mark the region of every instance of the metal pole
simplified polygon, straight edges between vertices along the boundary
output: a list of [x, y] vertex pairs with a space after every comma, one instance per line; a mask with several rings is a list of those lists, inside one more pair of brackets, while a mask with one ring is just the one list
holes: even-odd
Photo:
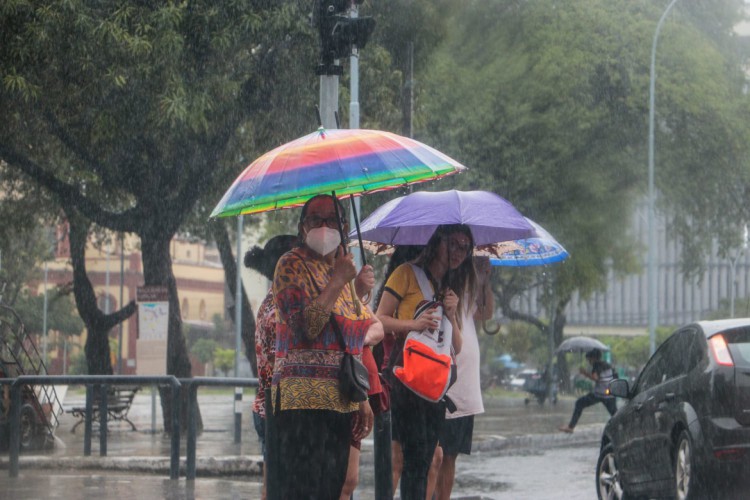
[[[243, 216], [239, 215], [237, 225], [237, 240], [236, 265], [237, 269], [236, 276], [235, 311], [235, 323], [236, 327], [235, 346], [235, 365], [234, 374], [235, 378], [239, 378], [239, 366], [241, 350], [242, 328], [242, 289], [242, 283], [241, 272], [243, 259], [242, 250], [243, 220]], [[243, 391], [242, 387], [235, 387], [234, 424], [234, 443], [241, 443], [242, 394], [243, 396]]]
[[[120, 285], [119, 304], [122, 309], [123, 306], [124, 272], [124, 235], [120, 232]], [[119, 322], [118, 343], [118, 353], [117, 374], [122, 375], [122, 354], [123, 348], [122, 349], [123, 338], [123, 325], [124, 321]]]
[[[355, 45], [350, 58], [350, 92], [349, 115], [349, 129], [358, 129], [360, 120], [359, 91], [359, 67], [358, 50]], [[353, 199], [354, 206], [357, 214], [361, 214], [361, 201], [358, 196]], [[354, 257], [357, 268], [361, 268], [363, 261], [360, 253], [354, 252]], [[350, 11], [350, 18], [358, 18], [358, 8], [356, 4], [352, 4]], [[350, 210], [350, 229], [355, 227], [355, 213]]]
[[48, 263], [45, 259], [44, 266], [44, 282], [43, 305], [43, 326], [42, 330], [43, 342], [43, 362], [46, 367], [47, 363], [47, 323], [48, 301], [47, 286], [48, 288]]
[[731, 274], [730, 289], [730, 318], [735, 318], [735, 280], [736, 262], [739, 257], [739, 253], [738, 255], [730, 259], [730, 270]]
[[656, 48], [660, 31], [666, 17], [677, 1], [672, 0], [663, 13], [657, 24], [653, 39], [651, 55], [650, 74], [649, 101], [648, 164], [648, 252], [647, 260], [648, 290], [648, 312], [649, 346], [651, 355], [655, 352], [655, 334], [657, 323], [657, 281], [655, 260], [656, 256], [655, 215], [654, 158], [654, 119], [655, 85], [656, 76], [655, 69]]

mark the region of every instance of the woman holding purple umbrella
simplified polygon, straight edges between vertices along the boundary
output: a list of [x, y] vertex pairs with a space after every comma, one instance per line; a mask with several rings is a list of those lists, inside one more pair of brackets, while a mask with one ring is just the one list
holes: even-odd
[[[417, 318], [412, 319], [420, 302], [436, 298], [441, 300], [445, 313], [453, 329], [452, 346], [455, 353], [460, 352], [462, 347], [461, 322], [460, 313], [461, 299], [467, 291], [473, 294], [476, 279], [471, 254], [474, 245], [471, 232], [466, 225], [443, 225], [438, 227], [422, 253], [413, 264], [409, 262], [398, 267], [389, 278], [376, 313], [383, 323], [385, 331], [394, 333], [399, 340], [403, 340], [410, 331], [420, 331], [439, 327], [440, 320], [435, 309], [431, 309]], [[418, 396], [399, 383], [395, 383], [392, 394], [392, 425], [393, 439], [401, 443], [403, 455], [403, 469], [400, 484], [401, 499], [424, 499], [427, 494], [428, 474], [445, 416], [446, 402], [434, 403]], [[435, 297], [425, 297], [419, 283], [426, 275]]]

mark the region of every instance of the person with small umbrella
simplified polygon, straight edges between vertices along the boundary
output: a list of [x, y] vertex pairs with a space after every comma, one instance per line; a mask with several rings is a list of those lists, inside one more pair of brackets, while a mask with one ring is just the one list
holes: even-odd
[[592, 366], [590, 373], [582, 368], [580, 373], [593, 381], [595, 385], [592, 391], [576, 400], [574, 411], [568, 425], [560, 426], [559, 430], [566, 433], [573, 433], [575, 427], [584, 409], [601, 402], [607, 409], [611, 417], [617, 410], [616, 401], [614, 396], [609, 395], [609, 384], [615, 377], [614, 370], [611, 365], [601, 359], [602, 355], [602, 350], [595, 348], [586, 353], [586, 359]]
[[[350, 441], [366, 436], [372, 430], [372, 412], [366, 400], [360, 404], [348, 400], [339, 390], [339, 372], [345, 349], [355, 357], [360, 358], [364, 344], [373, 345], [383, 338], [383, 323], [357, 298], [367, 295], [375, 284], [371, 266], [365, 266], [358, 274], [351, 254], [345, 254], [341, 239], [341, 228], [346, 225], [339, 216], [343, 211], [338, 200], [328, 194], [312, 197], [303, 207], [298, 227], [300, 246], [282, 256], [276, 267], [273, 285], [274, 301], [277, 312], [276, 358], [272, 383], [272, 403], [279, 454], [279, 472], [285, 479], [279, 483], [279, 498], [338, 498], [346, 478]], [[353, 436], [352, 421], [356, 412], [360, 412], [361, 417]]]

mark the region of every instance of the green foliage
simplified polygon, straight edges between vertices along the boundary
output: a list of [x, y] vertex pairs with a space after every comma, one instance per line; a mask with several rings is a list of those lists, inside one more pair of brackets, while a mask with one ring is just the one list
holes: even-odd
[[514, 360], [534, 366], [544, 366], [548, 361], [549, 356], [545, 335], [536, 328], [524, 322], [515, 321], [509, 323], [496, 335], [487, 335], [478, 330], [480, 346], [481, 359], [486, 363], [505, 353], [511, 354]]
[[190, 353], [194, 355], [201, 363], [207, 363], [213, 360], [215, 354], [219, 346], [215, 340], [211, 339], [201, 338], [196, 341], [190, 349]]
[[[84, 329], [84, 325], [80, 317], [75, 310], [75, 305], [71, 299], [69, 290], [51, 287], [48, 291], [47, 310], [47, 327], [49, 331], [57, 331], [66, 336], [73, 336], [80, 335]], [[43, 327], [44, 305], [44, 298], [43, 294], [33, 296], [26, 293], [22, 293], [15, 305], [16, 310], [23, 322], [28, 333], [42, 333]]]
[[70, 363], [68, 367], [68, 373], [71, 375], [84, 375], [88, 374], [88, 367], [85, 355], [83, 351], [79, 351], [74, 354], [70, 356]]
[[215, 367], [223, 372], [226, 377], [229, 374], [229, 370], [233, 369], [235, 362], [235, 349], [226, 349], [218, 347], [214, 352], [214, 361]]

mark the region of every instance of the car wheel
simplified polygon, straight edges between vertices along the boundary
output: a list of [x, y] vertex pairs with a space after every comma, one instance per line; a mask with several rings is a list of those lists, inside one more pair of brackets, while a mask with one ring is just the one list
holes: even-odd
[[34, 442], [36, 431], [36, 422], [34, 409], [29, 405], [25, 405], [21, 407], [20, 424], [20, 445], [21, 449], [28, 449], [32, 448]]
[[602, 448], [597, 462], [596, 477], [596, 487], [599, 500], [622, 500], [627, 497], [620, 482], [620, 475], [612, 445], [609, 443]]
[[674, 497], [678, 500], [686, 500], [695, 496], [696, 482], [696, 471], [693, 466], [693, 448], [692, 439], [687, 431], [682, 431], [679, 436], [676, 444], [673, 459], [673, 471]]

